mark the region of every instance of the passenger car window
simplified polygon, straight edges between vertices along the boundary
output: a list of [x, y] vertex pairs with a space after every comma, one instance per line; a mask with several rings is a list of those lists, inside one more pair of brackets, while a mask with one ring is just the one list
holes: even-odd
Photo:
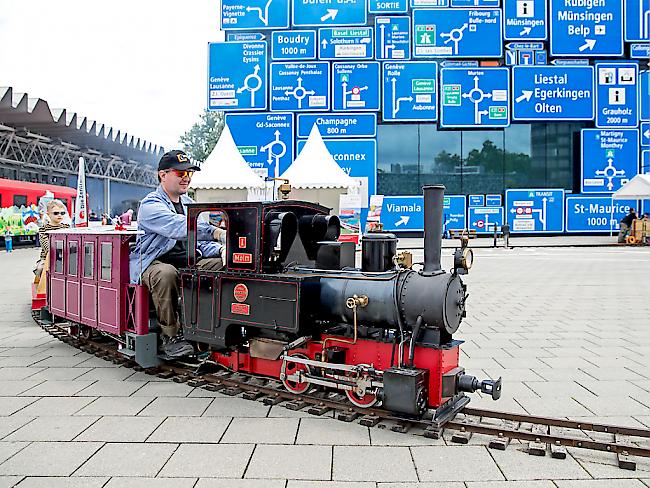
[[78, 266], [78, 245], [77, 241], [70, 241], [68, 244], [69, 251], [68, 254], [68, 275], [73, 276], [77, 276]]
[[102, 280], [111, 281], [112, 255], [112, 243], [108, 242], [102, 242], [101, 245], [101, 272], [100, 276]]
[[63, 252], [64, 244], [62, 240], [55, 240], [55, 273], [63, 273]]
[[94, 278], [94, 268], [93, 270], [94, 262], [94, 243], [84, 243], [84, 252], [83, 275], [84, 278]]

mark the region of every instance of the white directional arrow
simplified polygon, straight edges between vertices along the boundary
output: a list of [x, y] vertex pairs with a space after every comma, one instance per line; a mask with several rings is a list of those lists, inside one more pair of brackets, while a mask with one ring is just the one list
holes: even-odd
[[644, 137], [649, 138], [650, 138], [650, 129], [648, 130], [646, 130], [643, 134]]
[[395, 224], [396, 228], [397, 227], [401, 225], [407, 225], [410, 219], [410, 216], [400, 216], [400, 220], [398, 220]]
[[519, 103], [523, 101], [523, 100], [530, 101], [531, 98], [533, 94], [533, 90], [522, 90], [522, 95], [521, 95], [515, 99], [516, 103]]
[[585, 39], [585, 44], [579, 47], [579, 51], [582, 52], [586, 50], [586, 49], [593, 50], [594, 47], [597, 41], [594, 39]]
[[334, 20], [338, 13], [338, 9], [327, 9], [327, 14], [323, 16], [320, 18], [321, 22], [324, 22], [329, 19]]
[[531, 33], [532, 29], [533, 28], [529, 26], [527, 27], [526, 27], [521, 31], [519, 35], [521, 36], [525, 35], [529, 35]]
[[325, 39], [324, 38], [321, 42], [323, 50], [324, 49], [325, 49], [328, 44], [327, 40]]

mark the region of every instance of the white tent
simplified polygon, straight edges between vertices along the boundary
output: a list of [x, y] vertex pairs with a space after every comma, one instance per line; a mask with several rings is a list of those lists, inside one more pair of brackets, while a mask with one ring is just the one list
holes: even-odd
[[640, 174], [632, 178], [632, 179], [613, 194], [611, 198], [616, 199], [639, 200], [650, 199], [650, 174]]
[[350, 189], [359, 187], [359, 182], [350, 176], [338, 165], [325, 145], [317, 125], [314, 124], [307, 140], [300, 154], [280, 177], [289, 180], [292, 190], [290, 197], [292, 199], [312, 201], [331, 208], [338, 214], [339, 200], [339, 195], [346, 193]]
[[212, 152], [201, 166], [201, 171], [195, 173], [190, 186], [195, 190], [195, 199], [199, 202], [216, 202], [243, 201], [257, 199], [255, 195], [264, 192], [264, 182], [249, 166], [240, 153], [234, 141], [228, 125], [225, 125], [219, 139]]

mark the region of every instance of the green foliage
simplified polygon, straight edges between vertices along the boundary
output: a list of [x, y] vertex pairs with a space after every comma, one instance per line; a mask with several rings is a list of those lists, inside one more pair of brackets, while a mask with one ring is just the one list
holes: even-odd
[[209, 111], [205, 110], [201, 115], [199, 121], [192, 126], [192, 128], [180, 137], [180, 141], [183, 146], [184, 150], [190, 157], [193, 160], [201, 163], [205, 161], [215, 146], [220, 136], [224, 126], [224, 113], [220, 111]]

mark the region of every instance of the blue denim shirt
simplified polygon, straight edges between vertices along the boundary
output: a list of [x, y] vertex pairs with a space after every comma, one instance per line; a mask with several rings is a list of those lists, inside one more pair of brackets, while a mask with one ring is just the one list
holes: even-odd
[[[135, 248], [130, 254], [129, 264], [130, 268], [130, 279], [132, 283], [140, 283], [141, 275], [153, 261], [173, 248], [177, 240], [187, 240], [187, 223], [186, 216], [176, 213], [173, 204], [160, 185], [156, 190], [148, 194], [142, 201], [139, 209], [137, 222], [139, 231], [144, 233], [138, 235]], [[213, 234], [216, 227], [204, 222], [199, 222], [197, 234], [198, 247], [203, 257], [218, 257], [222, 246], [218, 242], [214, 242]], [[185, 205], [194, 201], [186, 195], [181, 195], [181, 201], [186, 211]]]

